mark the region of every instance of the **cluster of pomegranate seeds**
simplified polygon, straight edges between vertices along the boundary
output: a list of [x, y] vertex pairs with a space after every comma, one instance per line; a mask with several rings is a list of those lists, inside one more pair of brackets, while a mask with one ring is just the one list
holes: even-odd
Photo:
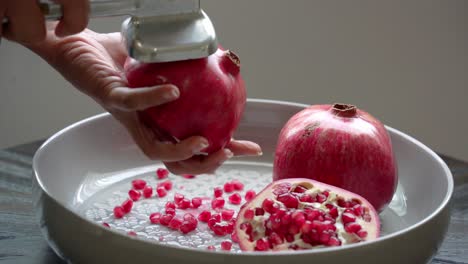
[[[194, 197], [190, 199], [181, 193], [175, 192], [172, 200], [166, 202], [164, 210], [161, 212], [150, 213], [149, 220], [152, 224], [157, 224], [182, 233], [187, 234], [195, 230], [200, 222], [206, 223], [215, 236], [229, 236], [232, 241], [226, 240], [221, 243], [221, 249], [228, 251], [232, 249], [232, 242], [238, 243], [239, 240], [234, 229], [236, 218], [236, 210], [225, 208], [226, 201], [234, 205], [238, 205], [242, 203], [242, 196], [236, 191], [242, 191], [245, 185], [236, 179], [225, 183], [222, 187], [215, 187], [213, 191], [213, 196], [211, 203], [202, 208], [203, 202], [203, 197]], [[154, 190], [147, 182], [141, 179], [136, 179], [131, 182], [132, 188], [128, 193], [129, 199], [125, 200], [122, 205], [114, 207], [114, 214], [115, 218], [121, 218], [131, 212], [135, 201], [139, 201], [142, 197], [146, 198], [157, 197], [161, 198], [166, 197], [173, 188], [173, 184], [169, 179], [165, 180], [169, 175], [168, 170], [161, 168], [156, 170], [156, 176], [159, 181]], [[257, 193], [253, 190], [248, 190], [245, 195], [245, 200], [248, 201], [254, 198]], [[194, 215], [192, 210], [188, 212], [184, 210], [198, 209], [199, 207], [202, 212]], [[182, 176], [190, 180], [196, 176], [187, 174]], [[215, 250], [215, 246], [209, 246], [208, 250]], [[229, 194], [226, 199], [222, 197], [224, 193]], [[131, 230], [128, 235], [137, 235]], [[109, 227], [107, 223], [102, 224]], [[181, 211], [186, 213], [180, 214]]]
[[[368, 232], [364, 230], [361, 224], [372, 221], [367, 207], [363, 206], [359, 199], [348, 199], [338, 196], [334, 196], [329, 199], [330, 190], [321, 191], [310, 186], [309, 188], [300, 185], [295, 187], [291, 186], [278, 185], [273, 191], [274, 198], [266, 198], [258, 207], [248, 208], [242, 211], [244, 221], [238, 226], [246, 235], [248, 240], [254, 243], [254, 251], [265, 251], [273, 249], [279, 245], [287, 245], [289, 249], [303, 249], [305, 243], [310, 248], [316, 246], [338, 246], [344, 243], [361, 241], [368, 236]], [[258, 225], [263, 226], [264, 230], [259, 230]], [[306, 192], [311, 188], [312, 192]], [[350, 235], [343, 235], [345, 233]]]

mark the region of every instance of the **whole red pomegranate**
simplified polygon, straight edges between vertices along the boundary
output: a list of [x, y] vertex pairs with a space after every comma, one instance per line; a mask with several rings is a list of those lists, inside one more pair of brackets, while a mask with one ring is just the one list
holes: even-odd
[[377, 213], [370, 203], [361, 196], [339, 188], [308, 179], [295, 178], [279, 180], [269, 185], [252, 200], [243, 206], [238, 215], [235, 225], [235, 230], [241, 249], [245, 251], [264, 251], [297, 250], [345, 245], [376, 239], [380, 233], [380, 221]]
[[162, 63], [140, 63], [128, 57], [125, 66], [125, 73], [130, 88], [146, 87], [164, 84], [174, 84], [180, 89], [180, 97], [175, 101], [159, 106], [149, 108], [139, 112], [140, 119], [149, 126], [161, 140], [182, 140], [190, 136], [204, 136], [209, 142], [209, 147], [201, 151], [211, 153], [225, 146], [230, 140], [242, 116], [246, 100], [246, 92], [244, 82], [240, 73], [240, 61], [236, 54], [228, 50], [217, 49], [218, 51], [206, 58]]
[[390, 138], [383, 124], [368, 113], [359, 109], [355, 105], [335, 104], [333, 105], [314, 105], [307, 108], [294, 115], [285, 125], [279, 135], [275, 155], [273, 176], [274, 180], [297, 177], [308, 178], [339, 187], [360, 195], [369, 201], [378, 211], [382, 211], [391, 200], [396, 189], [398, 179], [396, 163]]

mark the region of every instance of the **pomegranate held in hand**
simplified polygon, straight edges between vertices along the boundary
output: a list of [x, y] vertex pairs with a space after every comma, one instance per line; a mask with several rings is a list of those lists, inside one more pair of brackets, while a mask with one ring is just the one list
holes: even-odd
[[380, 232], [380, 222], [377, 213], [371, 204], [361, 196], [339, 188], [308, 179], [295, 178], [276, 181], [269, 185], [257, 195], [254, 199], [243, 206], [237, 217], [235, 229], [239, 242], [240, 248], [245, 251], [264, 251], [297, 250], [345, 245], [376, 239]]
[[382, 211], [391, 200], [396, 189], [398, 179], [396, 163], [390, 138], [385, 128], [381, 122], [369, 114], [351, 105], [336, 104], [332, 105], [314, 105], [307, 108], [294, 115], [285, 125], [282, 129], [278, 139], [275, 155], [273, 175], [273, 180], [297, 177], [308, 178], [339, 187], [360, 195], [369, 201], [378, 211]]
[[173, 136], [179, 141], [191, 136], [204, 136], [209, 142], [209, 147], [203, 150], [204, 153], [212, 153], [224, 147], [230, 140], [242, 116], [246, 100], [246, 92], [244, 82], [240, 73], [240, 60], [233, 52], [218, 49], [218, 51], [206, 58], [173, 62], [157, 63], [140, 63], [128, 57], [125, 66], [125, 74], [130, 88], [154, 86], [164, 84], [172, 84], [178, 87], [180, 92], [179, 98], [166, 104], [149, 108], [139, 113], [141, 120], [153, 130], [160, 140], [173, 141]]

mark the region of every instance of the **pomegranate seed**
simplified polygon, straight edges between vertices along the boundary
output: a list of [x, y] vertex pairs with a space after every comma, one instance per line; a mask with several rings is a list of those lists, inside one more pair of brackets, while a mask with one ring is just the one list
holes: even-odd
[[317, 197], [317, 202], [322, 203], [326, 201], [327, 199], [327, 197], [326, 196], [322, 194], [318, 194]]
[[285, 193], [280, 195], [277, 198], [278, 201], [282, 203], [288, 208], [297, 208], [299, 204], [298, 198], [288, 193]]
[[321, 193], [327, 198], [329, 197], [330, 190], [326, 190]]
[[215, 224], [219, 223], [219, 221], [218, 221], [214, 218], [210, 218], [207, 223], [209, 228], [211, 229], [213, 228]]
[[310, 195], [304, 194], [300, 196], [300, 201], [306, 203], [312, 203], [316, 202], [316, 198]]
[[232, 246], [232, 243], [229, 241], [225, 241], [221, 242], [221, 249], [223, 250], [230, 251]]
[[199, 220], [203, 222], [208, 222], [208, 221], [211, 217], [211, 213], [212, 212], [204, 210], [206, 211], [202, 211], [198, 216], [198, 220]]
[[214, 214], [213, 213], [212, 218], [213, 218], [218, 222], [220, 222], [222, 218], [222, 216], [218, 213]]
[[223, 198], [219, 197], [214, 199], [213, 199], [211, 203], [212, 208], [214, 209], [223, 208], [225, 203], [225, 200]]
[[143, 190], [143, 196], [146, 198], [150, 198], [152, 196], [153, 192], [153, 190], [151, 186], [145, 186]]
[[290, 225], [288, 230], [289, 234], [290, 234], [294, 235], [299, 233], [300, 231], [300, 227], [295, 225]]
[[217, 223], [213, 225], [211, 229], [215, 234], [219, 236], [223, 236], [227, 234], [226, 226], [222, 225], [218, 223]]
[[185, 198], [178, 204], [178, 208], [182, 209], [186, 209], [190, 208], [191, 202], [189, 199]]
[[331, 236], [328, 242], [329, 247], [330, 246], [339, 246], [341, 245], [341, 241], [338, 238]]
[[123, 209], [125, 214], [128, 214], [132, 209], [133, 205], [133, 201], [130, 199], [128, 199], [122, 203], [122, 207]]
[[179, 193], [175, 193], [174, 197], [174, 201], [176, 205], [180, 203], [184, 198], [184, 195], [183, 195]]
[[362, 227], [359, 224], [355, 223], [348, 223], [350, 224], [346, 224], [344, 229], [345, 229], [346, 232], [351, 233], [356, 233], [361, 230]]
[[187, 220], [183, 221], [179, 229], [183, 234], [186, 234], [196, 229], [198, 222], [195, 218], [195, 221], [191, 221]]
[[245, 185], [241, 182], [237, 180], [233, 180], [231, 183], [233, 184], [234, 190], [239, 191], [243, 190], [244, 186]]
[[113, 209], [114, 217], [118, 219], [122, 218], [125, 214], [125, 211], [123, 207], [119, 206], [118, 206]]
[[161, 217], [161, 213], [155, 212], [157, 213], [152, 213], [149, 218], [151, 223], [154, 224], [159, 224], [160, 222]]
[[158, 187], [162, 187], [168, 191], [172, 189], [173, 185], [171, 181], [169, 180], [165, 180], [167, 181], [160, 182], [158, 185]]
[[360, 238], [364, 238], [363, 239], [367, 237], [368, 233], [366, 231], [362, 230], [361, 230], [357, 232], [357, 234]]
[[254, 211], [251, 209], [247, 209], [244, 213], [244, 218], [247, 220], [252, 220], [254, 216]]
[[158, 179], [163, 179], [168, 177], [169, 173], [169, 171], [168, 170], [163, 168], [160, 168], [156, 170], [156, 174]]
[[331, 234], [326, 232], [324, 232], [320, 234], [320, 236], [319, 241], [323, 244], [328, 244], [329, 241], [331, 237]]
[[362, 216], [364, 212], [363, 208], [362, 206], [358, 204], [359, 205], [354, 206], [353, 209], [353, 213], [357, 216]]
[[291, 215], [294, 222], [296, 226], [301, 226], [305, 223], [306, 219], [306, 218], [303, 212], [299, 211], [296, 211]]
[[294, 241], [295, 239], [294, 240], [294, 235], [290, 234], [286, 234], [285, 236], [285, 240], [290, 243]]
[[292, 192], [297, 193], [303, 193], [307, 191], [308, 189], [300, 185], [296, 186]]
[[236, 243], [240, 242], [239, 241], [238, 236], [236, 232], [232, 232], [234, 233], [231, 233], [231, 240]]
[[224, 184], [223, 189], [224, 187], [224, 192], [229, 193], [234, 191], [234, 187], [232, 183], [230, 182], [228, 182]]
[[166, 210], [168, 208], [176, 209], [176, 207], [175, 203], [169, 201], [167, 202], [166, 202], [165, 206]]
[[246, 201], [250, 201], [256, 196], [256, 192], [253, 190], [248, 190], [245, 195], [245, 199]]
[[108, 223], [104, 222], [103, 221], [102, 225], [108, 228], [110, 228], [110, 225]]
[[140, 199], [141, 195], [141, 193], [140, 192], [133, 189], [132, 189], [128, 192], [130, 199], [132, 199], [134, 201], [138, 201]]
[[195, 216], [193, 214], [189, 213], [185, 213], [183, 216], [183, 220], [190, 221], [194, 220], [195, 218]]
[[330, 209], [329, 213], [332, 218], [336, 219], [338, 216], [338, 209], [335, 207], [334, 207]]
[[215, 187], [214, 190], [214, 197], [217, 198], [222, 196], [223, 194], [223, 189], [220, 187]]
[[209, 250], [215, 250], [215, 247], [212, 245], [211, 245], [206, 248]]
[[235, 221], [231, 221], [225, 226], [226, 234], [231, 234], [234, 230]]
[[288, 213], [282, 217], [281, 220], [282, 225], [286, 225], [285, 226], [289, 224], [291, 221], [291, 215], [292, 214]]
[[169, 215], [173, 215], [173, 217], [176, 213], [176, 210], [172, 208], [166, 208], [165, 211], [165, 213]]
[[266, 212], [271, 213], [273, 211], [272, 207], [273, 209], [274, 201], [271, 199], [268, 198], [266, 199], [262, 202], [262, 207]]
[[196, 177], [195, 175], [191, 174], [183, 174], [182, 177], [186, 179], [192, 179]]
[[137, 236], [137, 234], [133, 231], [129, 231], [127, 234], [131, 236]]
[[241, 204], [242, 200], [242, 198], [240, 194], [239, 193], [235, 193], [231, 195], [228, 198], [229, 202], [232, 204], [237, 205]]
[[199, 208], [202, 204], [202, 199], [199, 197], [193, 197], [191, 203], [193, 208]]
[[225, 209], [221, 211], [221, 215], [223, 220], [226, 221], [227, 221], [231, 220], [235, 212], [234, 210], [229, 209]]
[[265, 210], [262, 208], [255, 208], [255, 216], [261, 216], [265, 214]]
[[307, 217], [307, 220], [312, 221], [316, 219], [317, 217], [321, 215], [321, 212], [320, 211], [316, 209], [311, 209], [313, 210], [306, 210], [305, 213]]
[[349, 207], [349, 206], [348, 202], [341, 198], [337, 200], [338, 207], [339, 205], [340, 207], [345, 208]]
[[158, 196], [159, 197], [161, 198], [166, 196], [167, 194], [167, 190], [163, 187], [157, 187], [156, 191]]
[[174, 215], [168, 214], [164, 214], [166, 215], [162, 215], [160, 219], [160, 224], [164, 226], [167, 226], [174, 217]]
[[356, 221], [356, 217], [352, 214], [348, 213], [343, 213], [341, 217], [343, 224], [348, 224], [346, 223], [354, 222]]
[[277, 245], [279, 245], [283, 243], [283, 238], [279, 235], [277, 233], [273, 232], [274, 233], [271, 233], [268, 239], [269, 242], [272, 247], [273, 247]]
[[266, 240], [264, 239], [260, 239], [256, 241], [256, 243], [255, 250], [258, 251], [265, 251], [269, 250], [270, 246], [269, 242]]
[[173, 218], [172, 218], [168, 225], [168, 227], [174, 230], [178, 230], [182, 223], [182, 220], [176, 217], [175, 217]]
[[146, 185], [146, 181], [139, 179], [137, 179], [132, 181], [132, 185], [135, 190], [142, 190]]
[[309, 233], [312, 229], [312, 222], [307, 220], [308, 221], [305, 221], [303, 225], [301, 227], [301, 232], [304, 234]]

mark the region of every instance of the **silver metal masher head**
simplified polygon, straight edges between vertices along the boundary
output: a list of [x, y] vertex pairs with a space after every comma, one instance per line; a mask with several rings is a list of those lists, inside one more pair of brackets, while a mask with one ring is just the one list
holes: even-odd
[[147, 62], [162, 62], [175, 61], [207, 57], [215, 52], [218, 48], [218, 44], [214, 27], [210, 19], [200, 7], [199, 1], [191, 1], [185, 0], [173, 1], [161, 1], [167, 3], [168, 10], [163, 10], [159, 9], [159, 15], [153, 16], [132, 16], [124, 21], [121, 32], [129, 55], [138, 61]]

